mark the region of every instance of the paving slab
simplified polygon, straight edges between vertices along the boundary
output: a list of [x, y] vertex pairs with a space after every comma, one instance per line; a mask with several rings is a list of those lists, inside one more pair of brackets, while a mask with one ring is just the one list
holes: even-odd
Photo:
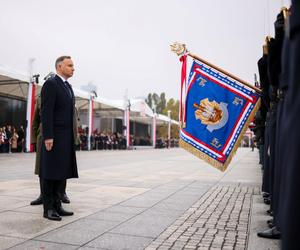
[[151, 215], [145, 214], [140, 214], [123, 224], [117, 227], [110, 231], [111, 233], [120, 234], [126, 234], [136, 236], [155, 238], [156, 237], [167, 227], [176, 219], [172, 216], [157, 216], [155, 217]]
[[86, 218], [90, 220], [105, 220], [110, 221], [123, 222], [130, 219], [131, 218], [135, 216], [134, 214], [126, 213], [109, 212], [105, 211], [101, 211], [93, 214], [87, 217]]
[[58, 223], [53, 223], [53, 221], [45, 220], [41, 215], [35, 214], [10, 211], [1, 212], [0, 217], [0, 231], [2, 235], [14, 237], [25, 238], [29, 239], [48, 231], [56, 227]]
[[119, 222], [107, 221], [97, 221], [86, 219], [81, 219], [74, 222], [44, 234], [36, 238], [37, 239], [43, 241], [53, 242], [60, 243], [71, 244], [79, 246], [83, 245], [96, 238], [110, 229], [114, 227], [119, 224]]
[[9, 248], [19, 244], [27, 240], [25, 239], [15, 237], [3, 236], [0, 235], [0, 250], [8, 249]]
[[184, 210], [176, 209], [177, 207], [174, 209], [172, 208], [174, 208], [173, 204], [170, 204], [161, 202], [161, 203], [158, 204], [148, 209], [143, 213], [141, 214], [146, 214], [152, 216], [159, 216], [174, 217], [178, 217], [182, 214]]
[[106, 233], [92, 241], [87, 244], [88, 247], [93, 247], [102, 248], [110, 250], [141, 250], [143, 249], [153, 241], [153, 238], [139, 237], [130, 235], [114, 234], [110, 233]]
[[25, 242], [11, 248], [9, 249], [14, 250], [73, 250], [78, 249], [78, 246], [65, 244], [62, 244], [47, 242], [32, 240], [30, 240]]
[[146, 208], [139, 207], [135, 207], [119, 205], [113, 205], [115, 206], [111, 206], [103, 210], [104, 212], [117, 213], [134, 214], [138, 214], [146, 210]]
[[140, 215], [148, 215], [150, 216], [162, 218], [163, 217], [168, 217], [172, 218], [172, 217], [176, 219], [177, 218], [184, 212], [179, 210], [174, 210], [168, 209], [170, 210], [163, 209], [159, 206], [155, 206], [150, 209]]

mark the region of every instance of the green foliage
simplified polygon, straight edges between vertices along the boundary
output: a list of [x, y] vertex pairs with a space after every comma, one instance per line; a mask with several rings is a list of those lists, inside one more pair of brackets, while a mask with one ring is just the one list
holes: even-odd
[[152, 100], [152, 96], [151, 93], [149, 93], [146, 100], [145, 99], [146, 102], [149, 106], [150, 107], [152, 108], [152, 102], [153, 104]]
[[161, 115], [166, 106], [166, 102], [165, 93], [161, 93], [160, 96], [159, 100], [160, 100], [158, 104], [157, 105], [157, 109], [156, 107], [157, 113], [160, 113]]
[[[176, 120], [178, 121], [179, 115], [179, 101], [172, 98], [167, 101], [164, 92], [159, 95], [155, 93], [149, 93], [147, 97], [146, 102], [156, 113], [161, 114], [168, 116], [168, 110], [170, 110], [171, 119]], [[157, 137], [161, 137], [166, 138], [168, 137], [168, 123], [165, 124], [157, 127]], [[171, 128], [171, 138], [179, 138], [179, 129], [177, 125], [172, 125]]]
[[172, 111], [171, 112], [171, 119], [176, 120], [178, 121], [179, 115], [179, 102], [178, 100], [174, 100], [172, 97], [171, 99], [169, 99], [165, 108], [162, 113], [162, 114], [167, 115], [168, 115], [168, 110]]
[[145, 100], [146, 102], [151, 108], [153, 110], [157, 113], [162, 114], [162, 112], [166, 106], [166, 102], [165, 93], [161, 93], [159, 96], [157, 93], [149, 93], [146, 100]]

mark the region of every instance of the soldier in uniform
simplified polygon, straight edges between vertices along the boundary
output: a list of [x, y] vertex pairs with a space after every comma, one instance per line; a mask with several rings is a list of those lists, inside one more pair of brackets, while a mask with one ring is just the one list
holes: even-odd
[[258, 236], [261, 237], [275, 239], [279, 239], [281, 236], [279, 229], [279, 225], [277, 222], [277, 216], [279, 208], [280, 178], [281, 176], [280, 171], [280, 167], [279, 169], [275, 167], [276, 148], [277, 143], [276, 139], [277, 123], [277, 107], [278, 99], [277, 92], [279, 84], [279, 78], [281, 71], [281, 57], [282, 47], [284, 35], [284, 15], [282, 10], [278, 15], [274, 25], [275, 27], [275, 39], [271, 38], [269, 45], [268, 68], [269, 77], [270, 81], [270, 109], [268, 113], [267, 126], [266, 128], [268, 136], [268, 145], [265, 151], [268, 159], [269, 170], [268, 175], [269, 188], [270, 192], [271, 207], [269, 211], [271, 215], [274, 215], [274, 220], [269, 221], [269, 227], [271, 228], [258, 233]]
[[281, 148], [283, 160], [281, 161], [285, 163], [285, 169], [283, 178], [284, 188], [284, 195], [281, 199], [282, 209], [282, 217], [281, 221], [282, 235], [282, 250], [296, 250], [300, 249], [299, 233], [300, 217], [300, 203], [299, 180], [300, 172], [299, 163], [300, 141], [300, 120], [299, 116], [300, 112], [300, 73], [299, 69], [300, 61], [300, 4], [299, 0], [292, 0], [291, 14], [289, 20], [289, 28], [287, 31], [287, 38], [289, 41], [289, 49], [287, 50], [289, 61], [287, 72], [288, 72], [287, 84], [288, 88], [284, 96], [283, 113], [282, 133], [281, 135], [284, 146]]
[[[40, 168], [40, 155], [42, 139], [41, 134], [41, 124], [40, 111], [40, 107], [41, 103], [40, 96], [38, 96], [35, 103], [34, 118], [33, 116], [32, 131], [31, 136], [32, 136], [31, 140], [34, 145], [35, 143], [36, 154], [35, 165], [35, 169], [34, 173], [39, 176]], [[43, 203], [42, 196], [42, 190], [43, 190], [42, 186], [42, 182], [40, 178], [39, 179], [40, 189], [40, 193], [39, 197], [31, 202], [30, 205], [40, 205]]]
[[260, 85], [262, 89], [262, 102], [261, 107], [259, 111], [256, 116], [257, 130], [259, 129], [259, 131], [255, 131], [258, 137], [260, 146], [259, 152], [260, 150], [260, 162], [263, 167], [263, 180], [262, 191], [266, 194], [270, 194], [269, 185], [269, 169], [268, 158], [265, 152], [264, 148], [268, 146], [268, 133], [265, 133], [265, 127], [267, 112], [269, 108], [270, 103], [269, 92], [269, 79], [267, 70], [268, 68], [268, 50], [269, 42], [266, 37], [266, 43], [263, 47], [263, 56], [259, 59], [258, 64], [259, 73], [260, 81]]
[[277, 149], [278, 143], [276, 135], [279, 130], [277, 121], [278, 111], [278, 103], [279, 99], [277, 94], [280, 80], [281, 71], [281, 60], [282, 48], [284, 36], [284, 14], [282, 10], [278, 15], [275, 24], [275, 38], [270, 44], [270, 62], [270, 66], [269, 70], [270, 74], [270, 82], [272, 85], [271, 100], [272, 98], [272, 107], [271, 109], [272, 119], [271, 119], [274, 124], [274, 128], [272, 131], [272, 137], [273, 141], [270, 146], [271, 162], [271, 170], [270, 175], [272, 179], [270, 188], [272, 192], [271, 193], [271, 209], [273, 212], [274, 221], [273, 222], [273, 227], [271, 238], [277, 238], [281, 236], [279, 232], [280, 226], [277, 220], [279, 208], [279, 199], [281, 176], [281, 169], [276, 163], [277, 153]]

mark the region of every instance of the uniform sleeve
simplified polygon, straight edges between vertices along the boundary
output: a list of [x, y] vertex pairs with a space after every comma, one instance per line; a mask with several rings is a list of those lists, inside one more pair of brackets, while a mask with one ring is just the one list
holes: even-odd
[[74, 120], [73, 127], [74, 139], [75, 145], [76, 145], [80, 144], [80, 140], [78, 130], [79, 125], [80, 127], [79, 122], [80, 122], [79, 115], [78, 111], [76, 107], [74, 107], [74, 112], [73, 116], [74, 114], [73, 122]]
[[53, 120], [55, 104], [56, 94], [55, 83], [50, 80], [49, 80], [44, 83], [41, 93], [41, 112], [42, 128], [43, 140], [49, 139], [53, 139], [54, 138], [53, 125]]
[[32, 143], [36, 143], [37, 139], [38, 130], [40, 125], [41, 120], [40, 117], [40, 98], [38, 97], [35, 104], [34, 117], [33, 117], [31, 139]]
[[280, 41], [273, 39], [270, 42], [269, 48], [268, 67], [268, 71], [270, 82], [270, 84], [274, 86], [278, 86], [279, 77], [281, 66], [281, 48]]

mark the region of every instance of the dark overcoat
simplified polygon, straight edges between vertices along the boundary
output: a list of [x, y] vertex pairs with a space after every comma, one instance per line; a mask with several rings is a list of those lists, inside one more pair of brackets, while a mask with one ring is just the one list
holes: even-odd
[[[73, 130], [73, 120], [75, 104], [75, 99], [73, 91], [70, 85], [66, 85], [59, 76], [56, 76], [48, 80], [44, 83], [41, 93], [41, 109], [42, 133], [42, 139], [40, 175], [42, 178], [50, 180], [63, 180], [71, 178], [78, 178], [74, 141], [75, 140]], [[46, 150], [44, 140], [53, 138], [53, 148], [49, 151]]]
[[281, 182], [281, 175], [282, 177], [281, 169], [278, 164], [275, 164], [276, 160], [276, 151], [277, 143], [276, 139], [277, 129], [277, 120], [278, 96], [278, 90], [281, 72], [281, 60], [282, 48], [284, 36], [284, 17], [282, 11], [277, 17], [275, 24], [275, 39], [272, 38], [270, 42], [269, 53], [269, 75], [271, 87], [270, 96], [271, 102], [272, 104], [270, 110], [271, 114], [270, 119], [272, 125], [270, 129], [270, 187], [271, 209], [274, 215], [274, 223], [277, 229], [280, 229], [278, 222], [278, 214], [280, 203], [280, 197], [279, 197]]
[[[40, 95], [36, 98], [34, 114], [33, 118], [31, 136], [31, 142], [36, 144], [36, 151], [35, 168], [34, 172], [36, 175], [40, 175], [40, 165], [41, 157], [42, 137], [41, 114], [41, 99]], [[75, 141], [75, 145], [79, 145], [79, 136], [78, 131], [79, 121], [79, 117], [78, 112], [76, 108], [74, 108], [73, 123], [73, 130]]]
[[282, 250], [296, 250], [300, 249], [299, 233], [300, 217], [300, 194], [299, 190], [300, 186], [300, 168], [299, 166], [300, 146], [300, 72], [299, 68], [300, 62], [300, 0], [294, 0], [292, 3], [292, 7], [290, 21], [290, 27], [288, 31], [289, 46], [288, 55], [289, 60], [288, 79], [288, 87], [284, 99], [283, 109], [282, 138], [284, 145], [282, 148], [283, 161], [285, 164], [285, 172], [284, 176], [285, 180], [285, 195], [281, 201], [283, 205], [282, 223]]
[[[268, 55], [264, 54], [262, 58], [259, 59], [258, 64], [260, 82], [262, 89], [262, 103], [259, 114], [257, 112], [257, 122], [261, 124], [258, 128], [259, 131], [256, 131], [256, 136], [260, 137], [259, 143], [262, 148], [263, 146], [263, 152], [260, 152], [260, 159], [263, 166], [263, 174], [262, 191], [268, 193], [270, 192], [269, 183], [270, 178], [269, 173], [269, 156], [267, 153], [269, 145], [269, 119], [270, 113], [267, 118], [267, 112], [269, 108], [270, 104], [269, 89], [270, 87], [268, 71]], [[266, 124], [266, 119], [268, 120]]]
[[290, 50], [289, 39], [285, 39], [284, 42], [282, 54], [282, 66], [280, 79], [279, 83], [279, 87], [278, 98], [279, 98], [277, 112], [276, 146], [275, 149], [275, 169], [277, 172], [276, 176], [280, 177], [280, 187], [274, 187], [274, 192], [277, 192], [278, 202], [277, 200], [278, 209], [274, 211], [276, 213], [274, 218], [276, 222], [276, 227], [281, 230], [282, 212], [282, 207], [285, 195], [285, 183], [286, 165], [284, 161], [283, 152], [289, 139], [288, 138], [289, 134], [283, 131], [285, 122], [284, 117], [283, 109], [285, 100], [285, 95], [288, 89], [289, 77], [290, 61], [289, 48]]

